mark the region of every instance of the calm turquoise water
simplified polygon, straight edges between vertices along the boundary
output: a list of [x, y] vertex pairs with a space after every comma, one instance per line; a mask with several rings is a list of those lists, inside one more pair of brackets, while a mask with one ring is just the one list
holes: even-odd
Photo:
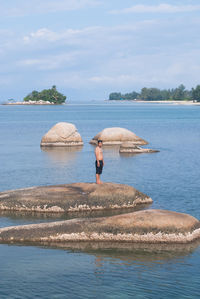
[[[146, 193], [154, 200], [152, 207], [166, 209], [188, 213], [200, 219], [199, 201], [200, 197], [199, 179], [200, 175], [200, 107], [151, 104], [111, 103], [107, 103], [100, 105], [69, 105], [61, 107], [44, 106], [36, 107], [0, 106], [0, 191], [39, 185], [56, 184], [83, 181], [89, 182], [95, 180], [93, 147], [87, 143], [98, 132], [106, 127], [115, 126], [125, 127], [133, 131], [141, 137], [149, 141], [149, 147], [159, 149], [161, 153], [132, 156], [120, 156], [117, 149], [103, 149], [106, 163], [102, 178], [103, 180], [129, 184]], [[0, 245], [0, 298], [171, 298], [199, 298], [200, 262], [200, 247], [178, 251], [138, 250], [93, 250], [89, 248], [84, 250], [54, 249], [42, 247]], [[41, 138], [50, 127], [60, 121], [72, 122], [76, 125], [85, 143], [84, 147], [78, 151], [60, 150], [42, 151], [39, 146]], [[49, 221], [60, 218], [47, 216], [20, 215], [0, 213], [0, 227]]]

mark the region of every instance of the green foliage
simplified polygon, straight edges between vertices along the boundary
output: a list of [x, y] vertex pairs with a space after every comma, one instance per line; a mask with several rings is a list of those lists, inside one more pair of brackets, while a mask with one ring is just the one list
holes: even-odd
[[[186, 90], [184, 85], [182, 83], [180, 86], [174, 89], [163, 89], [163, 90], [156, 88], [148, 88], [146, 87], [142, 88], [140, 93], [138, 93], [134, 91], [131, 93], [122, 94], [120, 93], [111, 93], [109, 97], [109, 100], [131, 100], [138, 99], [148, 101], [153, 101], [172, 100], [176, 100], [174, 101], [183, 100], [192, 100], [193, 96], [192, 95], [194, 90], [194, 95], [196, 89], [188, 90]], [[199, 84], [199, 88], [200, 90], [200, 86]], [[197, 93], [198, 95], [198, 90]]]
[[185, 93], [184, 95], [185, 87], [184, 85], [180, 85], [179, 87], [175, 89], [173, 97], [174, 100], [184, 100], [184, 97]]
[[190, 99], [191, 97], [191, 93], [185, 89], [185, 87], [182, 83], [178, 88], [174, 89], [171, 90], [171, 97], [172, 99], [178, 101], [176, 100], [181, 100]]
[[121, 100], [122, 98], [122, 97], [121, 93], [113, 92], [115, 93], [111, 93], [109, 96], [109, 100]]
[[57, 104], [61, 104], [65, 103], [66, 98], [67, 97], [57, 91], [55, 84], [51, 89], [45, 89], [40, 92], [34, 90], [24, 98], [24, 101], [40, 101], [40, 100], [44, 101], [48, 101], [51, 103]]
[[115, 92], [111, 93], [109, 96], [109, 100], [132, 100], [136, 99], [139, 94], [137, 92], [133, 91], [134, 92], [123, 94]]
[[122, 97], [125, 101], [125, 99], [128, 100], [135, 100], [138, 96], [139, 94], [136, 92], [134, 91], [130, 93], [126, 93], [125, 95], [122, 95]]
[[195, 101], [200, 102], [200, 85], [197, 85], [195, 89], [194, 87], [192, 90], [192, 99]]
[[143, 100], [160, 100], [162, 98], [161, 91], [159, 89], [155, 88], [143, 88], [141, 91], [140, 98]]

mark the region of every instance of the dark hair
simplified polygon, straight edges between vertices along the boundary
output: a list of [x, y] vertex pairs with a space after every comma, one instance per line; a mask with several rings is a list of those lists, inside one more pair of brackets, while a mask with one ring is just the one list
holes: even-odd
[[98, 144], [103, 142], [102, 141], [102, 140], [98, 140]]

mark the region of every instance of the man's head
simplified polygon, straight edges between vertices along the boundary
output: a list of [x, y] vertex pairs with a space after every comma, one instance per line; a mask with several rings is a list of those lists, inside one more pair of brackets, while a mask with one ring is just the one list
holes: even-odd
[[102, 147], [102, 140], [98, 140], [98, 146], [101, 147]]

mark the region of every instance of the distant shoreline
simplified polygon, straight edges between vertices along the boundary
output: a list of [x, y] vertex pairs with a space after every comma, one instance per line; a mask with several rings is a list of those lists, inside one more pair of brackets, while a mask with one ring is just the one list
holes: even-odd
[[47, 105], [57, 105], [55, 106], [60, 105], [64, 105], [62, 104], [58, 104], [47, 102], [49, 103], [42, 102], [44, 103], [38, 102], [33, 103], [25, 102], [16, 102], [14, 103], [4, 103], [0, 104], [0, 105], [11, 106], [33, 106], [38, 105], [36, 106], [41, 105], [39, 106], [44, 105], [46, 106]]
[[167, 100], [155, 101], [147, 100], [149, 101], [145, 100], [106, 100], [109, 102], [123, 102], [140, 103], [150, 103], [165, 104], [182, 105], [198, 105], [196, 106], [200, 105], [200, 102], [186, 101], [171, 101]]
[[[186, 101], [170, 101], [166, 100], [158, 101], [153, 101], [147, 100], [149, 101], [141, 100], [103, 100], [105, 101], [100, 101], [96, 104], [102, 104], [102, 102], [106, 102], [113, 103], [111, 102], [118, 103], [128, 102], [132, 103], [159, 104], [175, 105], [194, 106], [200, 106], [200, 102]], [[34, 103], [20, 102], [16, 102], [14, 103], [0, 103], [0, 106], [48, 106], [62, 106], [68, 104], [66, 103], [62, 104], [46, 103]], [[79, 102], [81, 103], [76, 103], [76, 105], [88, 104], [90, 103], [83, 103]], [[69, 103], [72, 104], [74, 103]]]

